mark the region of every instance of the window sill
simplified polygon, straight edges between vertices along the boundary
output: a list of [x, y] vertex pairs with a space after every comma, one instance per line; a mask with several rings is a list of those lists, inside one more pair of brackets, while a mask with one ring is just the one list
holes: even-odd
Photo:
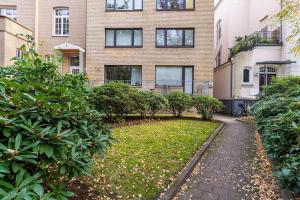
[[52, 37], [69, 37], [69, 35], [52, 35]]
[[182, 48], [186, 48], [191, 49], [196, 47], [193, 46], [156, 46], [156, 48], [180, 48], [178, 49]]
[[143, 46], [105, 46], [105, 48], [111, 49], [118, 48], [143, 48]]
[[251, 83], [242, 83], [242, 87], [253, 87], [253, 84]]
[[142, 12], [143, 10], [143, 9], [129, 10], [112, 10], [106, 9], [105, 12]]
[[195, 11], [195, 8], [191, 9], [157, 9], [155, 10], [159, 12], [164, 11]]

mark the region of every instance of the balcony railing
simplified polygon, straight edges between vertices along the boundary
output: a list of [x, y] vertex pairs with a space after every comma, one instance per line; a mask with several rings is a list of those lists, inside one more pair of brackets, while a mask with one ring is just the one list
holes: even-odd
[[236, 40], [236, 44], [231, 48], [230, 49], [230, 53], [229, 58], [231, 58], [236, 55], [240, 52], [249, 50], [256, 46], [273, 46], [282, 45], [281, 33], [278, 28], [277, 30], [273, 31], [261, 31], [255, 32], [252, 34], [248, 36], [242, 37], [237, 37]]
[[[196, 81], [198, 80], [190, 81], [184, 81], [166, 80], [162, 81], [146, 80], [141, 81], [123, 80], [107, 80], [103, 82], [105, 83], [114, 82], [120, 82], [125, 83], [142, 90], [149, 91], [159, 92], [160, 93], [166, 95], [172, 92], [178, 91], [197, 96], [201, 95], [204, 96], [208, 96], [209, 94], [209, 90], [211, 86], [210, 81]], [[92, 81], [91, 83], [93, 85], [94, 85]]]

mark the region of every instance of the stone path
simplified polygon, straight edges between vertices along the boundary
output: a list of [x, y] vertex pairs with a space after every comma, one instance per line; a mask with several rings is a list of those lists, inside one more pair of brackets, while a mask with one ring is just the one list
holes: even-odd
[[217, 138], [196, 167], [194, 171], [181, 188], [175, 199], [184, 200], [228, 200], [257, 199], [254, 194], [253, 188], [251, 184], [251, 175], [252, 171], [250, 165], [255, 156], [256, 147], [255, 146], [255, 133], [250, 126], [245, 123], [237, 121], [233, 118], [219, 115], [215, 118], [224, 122], [225, 122], [225, 127], [222, 134]]

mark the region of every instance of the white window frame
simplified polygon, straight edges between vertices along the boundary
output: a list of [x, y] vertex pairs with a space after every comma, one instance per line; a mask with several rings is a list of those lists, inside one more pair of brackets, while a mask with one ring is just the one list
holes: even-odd
[[[68, 37], [70, 32], [70, 12], [68, 7], [57, 7], [53, 9], [53, 36]], [[63, 34], [63, 20], [64, 18], [68, 18], [69, 27], [68, 28], [68, 34]], [[56, 16], [56, 11], [58, 10], [68, 10], [69, 12], [69, 13], [68, 17], [64, 16]], [[57, 18], [61, 18], [61, 30], [60, 34], [56, 34], [56, 20]]]
[[[17, 8], [15, 7], [0, 7], [0, 16], [5, 16], [10, 18], [16, 21], [17, 21]], [[7, 10], [11, 10], [12, 11], [12, 15], [7, 15]], [[15, 15], [14, 13], [15, 10]]]

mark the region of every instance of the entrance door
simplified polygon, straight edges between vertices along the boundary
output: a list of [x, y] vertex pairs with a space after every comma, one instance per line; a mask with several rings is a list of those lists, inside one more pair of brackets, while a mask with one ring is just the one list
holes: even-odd
[[71, 56], [70, 59], [70, 72], [73, 74], [79, 74], [80, 72], [80, 65], [79, 56]]

